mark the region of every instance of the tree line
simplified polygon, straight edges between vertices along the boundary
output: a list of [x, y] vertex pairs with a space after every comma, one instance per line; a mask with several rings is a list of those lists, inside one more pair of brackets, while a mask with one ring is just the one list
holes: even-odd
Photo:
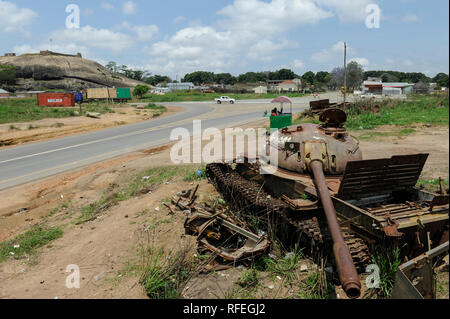
[[[237, 83], [266, 83], [273, 80], [291, 80], [297, 78], [301, 79], [304, 86], [313, 86], [320, 88], [338, 89], [344, 85], [344, 67], [337, 67], [330, 72], [324, 71], [314, 72], [308, 71], [301, 75], [297, 74], [292, 70], [284, 68], [276, 71], [248, 72], [235, 76], [229, 73], [217, 73], [205, 71], [196, 71], [185, 75], [180, 82], [191, 82], [197, 85], [212, 83], [227, 85], [234, 85]], [[363, 81], [371, 77], [381, 78], [383, 82], [403, 82], [416, 83], [421, 82], [425, 83], [436, 82], [439, 87], [448, 87], [449, 83], [448, 74], [440, 73], [431, 79], [423, 73], [417, 72], [383, 71], [364, 71], [362, 66], [355, 61], [351, 61], [347, 66], [347, 88], [352, 89], [359, 88]], [[171, 82], [173, 81], [169, 76], [159, 75], [153, 75], [149, 72], [131, 69], [125, 65], [119, 66], [114, 62], [110, 62], [105, 66], [113, 72], [122, 74], [129, 78], [145, 82], [152, 85]]]

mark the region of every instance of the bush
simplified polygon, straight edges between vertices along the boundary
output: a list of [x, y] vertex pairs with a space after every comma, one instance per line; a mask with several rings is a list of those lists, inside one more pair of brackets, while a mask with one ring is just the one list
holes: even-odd
[[133, 94], [139, 98], [142, 98], [142, 96], [148, 93], [150, 89], [150, 87], [145, 85], [137, 85], [134, 90]]

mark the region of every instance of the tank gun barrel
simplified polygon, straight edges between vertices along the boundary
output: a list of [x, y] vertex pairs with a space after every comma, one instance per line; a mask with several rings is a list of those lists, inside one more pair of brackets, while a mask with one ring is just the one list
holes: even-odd
[[319, 143], [313, 143], [312, 151], [309, 155], [310, 162], [308, 166], [314, 177], [315, 184], [318, 189], [321, 201], [326, 217], [333, 242], [333, 249], [340, 281], [344, 290], [348, 297], [352, 298], [356, 298], [360, 296], [361, 284], [349, 250], [345, 243], [337, 218], [336, 213], [325, 179], [324, 172], [323, 153], [318, 150], [321, 148], [315, 147]]

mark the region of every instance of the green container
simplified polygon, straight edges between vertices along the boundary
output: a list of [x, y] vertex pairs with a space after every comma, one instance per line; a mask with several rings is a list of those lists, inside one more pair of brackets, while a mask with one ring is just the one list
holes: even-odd
[[116, 89], [117, 93], [117, 99], [131, 99], [131, 89], [129, 88], [118, 88]]
[[290, 113], [289, 115], [285, 115], [271, 116], [270, 119], [270, 128], [272, 129], [276, 129], [278, 130], [288, 126], [292, 125], [292, 116]]

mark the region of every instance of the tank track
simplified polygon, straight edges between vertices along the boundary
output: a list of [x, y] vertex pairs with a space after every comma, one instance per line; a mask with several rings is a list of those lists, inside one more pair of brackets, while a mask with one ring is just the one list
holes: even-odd
[[[293, 211], [282, 201], [276, 198], [273, 198], [265, 192], [262, 185], [255, 181], [247, 179], [242, 176], [228, 164], [219, 163], [207, 164], [206, 173], [209, 180], [222, 195], [227, 202], [235, 210], [249, 212], [254, 216], [274, 219], [279, 218], [287, 222], [302, 235], [307, 237], [311, 244], [311, 254], [314, 256], [322, 255], [323, 251], [332, 248], [331, 238], [326, 226], [326, 221], [323, 215], [319, 214], [315, 215], [308, 213], [297, 213]], [[349, 249], [358, 272], [364, 272], [366, 266], [371, 259], [369, 254], [369, 250], [365, 242], [361, 239], [348, 232], [343, 231], [344, 240]]]

